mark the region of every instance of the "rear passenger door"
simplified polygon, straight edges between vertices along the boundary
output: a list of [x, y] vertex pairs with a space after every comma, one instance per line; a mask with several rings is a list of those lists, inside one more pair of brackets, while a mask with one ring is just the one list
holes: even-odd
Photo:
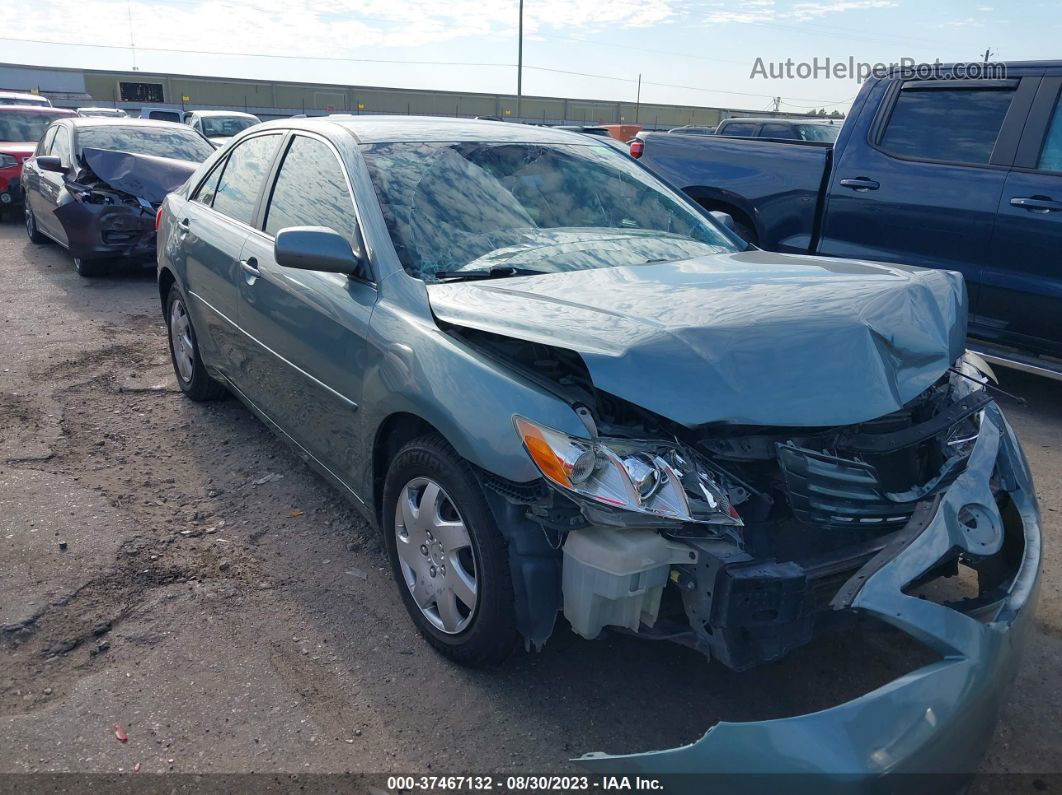
[[366, 366], [369, 319], [378, 294], [373, 282], [339, 274], [285, 268], [275, 264], [273, 239], [281, 229], [296, 226], [324, 226], [348, 238], [356, 251], [361, 245], [354, 199], [338, 150], [325, 139], [300, 131], [289, 138], [262, 216], [261, 229], [248, 237], [242, 256], [240, 324], [249, 337], [246, 396], [281, 429], [347, 485], [357, 482], [355, 455], [362, 448], [357, 410], [362, 390], [362, 374]]
[[257, 216], [261, 194], [283, 136], [282, 132], [273, 132], [245, 139], [217, 164], [193, 191], [190, 200], [181, 207], [176, 219], [174, 233], [181, 241], [191, 311], [206, 361], [238, 385], [243, 381], [242, 342], [238, 327], [237, 306], [241, 279], [240, 254]]
[[819, 253], [961, 271], [975, 306], [998, 204], [1021, 130], [1039, 78], [1016, 80], [896, 80], [880, 84], [879, 112], [870, 119], [855, 119], [857, 127], [832, 168]]
[[1024, 130], [1012, 170], [1007, 177], [999, 203], [995, 232], [982, 278], [981, 294], [977, 309], [980, 336], [1037, 352], [1062, 355], [1062, 75], [1044, 77]]

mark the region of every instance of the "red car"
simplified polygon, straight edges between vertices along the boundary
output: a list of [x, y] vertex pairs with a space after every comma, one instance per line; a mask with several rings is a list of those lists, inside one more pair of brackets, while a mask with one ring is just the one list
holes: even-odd
[[23, 193], [20, 183], [23, 162], [33, 155], [38, 142], [47, 127], [56, 119], [77, 115], [75, 111], [49, 107], [36, 107], [20, 105], [0, 105], [0, 217], [6, 212], [21, 208], [23, 201]]

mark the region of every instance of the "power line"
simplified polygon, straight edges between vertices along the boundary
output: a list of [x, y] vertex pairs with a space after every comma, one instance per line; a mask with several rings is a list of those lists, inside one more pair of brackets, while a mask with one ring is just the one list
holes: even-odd
[[[360, 58], [344, 57], [231, 52], [203, 50], [167, 48], [137, 46], [137, 50], [142, 51], [195, 55], [225, 56], [290, 60], [316, 60], [320, 61], [417, 65], [493, 67], [512, 67], [516, 64], [506, 63], [440, 61], [430, 61], [399, 59]], [[129, 50], [129, 45], [112, 45], [5, 37], [0, 37], [1, 41], [7, 41], [67, 47], [71, 46], [113, 50]]]
[[[505, 68], [514, 68], [516, 64], [508, 63], [432, 61], [400, 59], [358, 58], [351, 57], [294, 55], [218, 51], [137, 46], [139, 51], [192, 55], [277, 59], [286, 60], [392, 64]], [[659, 82], [643, 81], [641, 85], [669, 88], [703, 93], [772, 99], [774, 95], [735, 91]], [[524, 64], [522, 69], [633, 84], [638, 83], [637, 79]], [[128, 46], [82, 43], [8, 37], [0, 37], [0, 41], [5, 41], [67, 47], [71, 46], [111, 50], [129, 50]], [[812, 98], [792, 97], [798, 101], [818, 103], [815, 106], [843, 104], [849, 100], [837, 102]]]

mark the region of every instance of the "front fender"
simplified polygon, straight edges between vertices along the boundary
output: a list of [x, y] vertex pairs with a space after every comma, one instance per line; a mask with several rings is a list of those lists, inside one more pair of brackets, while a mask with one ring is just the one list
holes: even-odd
[[[365, 375], [362, 409], [367, 447], [364, 461], [370, 462], [375, 433], [389, 416], [400, 412], [415, 415], [437, 429], [463, 458], [479, 467], [514, 482], [529, 482], [541, 476], [525, 452], [512, 422], [516, 413], [575, 436], [586, 436], [586, 429], [571, 408], [558, 397], [520, 377], [443, 332], [432, 320], [425, 320], [382, 300], [373, 313], [371, 328], [377, 360]], [[372, 494], [371, 463], [362, 476], [363, 493]]]

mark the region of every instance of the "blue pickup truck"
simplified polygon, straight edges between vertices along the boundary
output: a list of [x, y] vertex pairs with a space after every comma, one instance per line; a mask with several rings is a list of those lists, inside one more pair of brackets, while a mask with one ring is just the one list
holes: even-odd
[[897, 72], [865, 82], [834, 145], [649, 133], [640, 149], [642, 163], [710, 210], [731, 214], [737, 231], [753, 244], [770, 250], [866, 259], [953, 270], [964, 274], [969, 292], [971, 345], [994, 362], [1062, 379], [1062, 61], [1006, 63], [1005, 77], [959, 78], [945, 67], [928, 80]]

